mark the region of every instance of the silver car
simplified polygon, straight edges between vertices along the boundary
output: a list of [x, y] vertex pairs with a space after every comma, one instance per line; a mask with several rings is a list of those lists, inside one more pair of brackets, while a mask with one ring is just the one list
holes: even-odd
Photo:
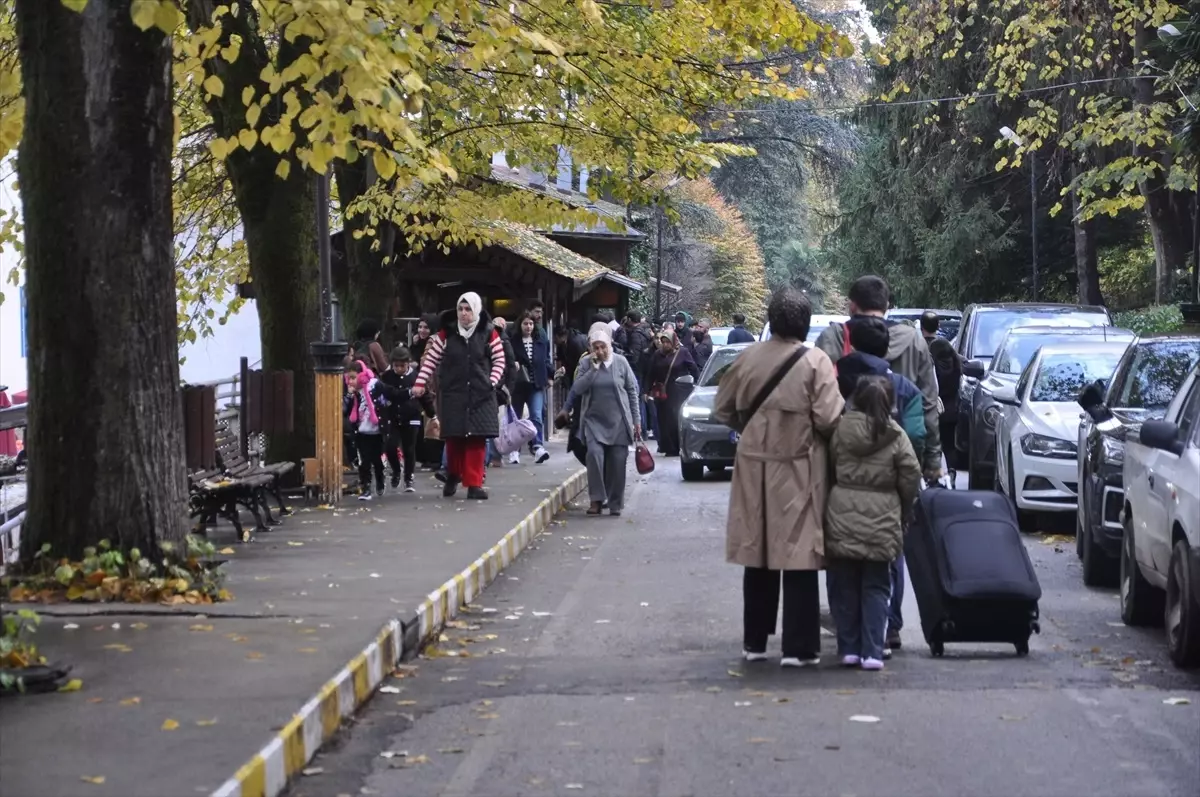
[[702, 479], [706, 468], [715, 472], [733, 465], [736, 454], [737, 433], [725, 425], [715, 421], [712, 417], [719, 382], [739, 353], [754, 344], [745, 343], [715, 347], [699, 378], [697, 385], [682, 407], [680, 414], [680, 462], [682, 478], [686, 481], [696, 481]]

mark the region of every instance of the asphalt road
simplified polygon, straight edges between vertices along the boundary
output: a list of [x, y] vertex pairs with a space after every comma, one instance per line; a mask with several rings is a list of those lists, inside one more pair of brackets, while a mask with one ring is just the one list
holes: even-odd
[[832, 638], [825, 636], [824, 665], [818, 670], [780, 670], [776, 637], [770, 662], [747, 665], [740, 660], [740, 571], [722, 561], [728, 478], [687, 485], [679, 480], [674, 461], [660, 460], [658, 472], [637, 485], [623, 518], [587, 518], [579, 508], [537, 541], [446, 634], [435, 650], [392, 679], [291, 790], [292, 797], [329, 797], [365, 794], [450, 797], [528, 795], [960, 795], [1014, 797], [1037, 795], [1140, 795], [1194, 797], [1200, 792], [1200, 676], [1171, 668], [1159, 630], [1129, 630], [1120, 624], [1115, 593], [1083, 588], [1072, 540], [1030, 536], [1027, 541], [1044, 590], [1042, 631], [1027, 659], [1016, 659], [1011, 646], [950, 646], [944, 659], [929, 658], [910, 591], [906, 606], [905, 646], [880, 674], [837, 669]]

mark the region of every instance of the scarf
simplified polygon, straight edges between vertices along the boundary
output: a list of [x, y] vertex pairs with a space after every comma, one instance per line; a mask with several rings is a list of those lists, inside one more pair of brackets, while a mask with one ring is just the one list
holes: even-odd
[[598, 322], [593, 324], [589, 331], [588, 338], [589, 345], [597, 341], [602, 341], [608, 344], [608, 354], [602, 364], [606, 367], [611, 366], [613, 361], [612, 332], [608, 325], [602, 322]]
[[459, 305], [465, 302], [470, 306], [474, 316], [474, 320], [469, 326], [465, 327], [460, 323], [458, 325], [459, 334], [465, 339], [469, 339], [474, 332], [479, 322], [482, 308], [482, 301], [480, 296], [475, 292], [466, 292], [459, 297], [455, 304], [455, 308], [456, 314]]
[[359, 411], [360, 403], [365, 401], [370, 421], [377, 426], [379, 425], [378, 415], [369, 388], [373, 378], [366, 373], [358, 374], [357, 381], [359, 393], [351, 408], [350, 421], [356, 425], [359, 423]]

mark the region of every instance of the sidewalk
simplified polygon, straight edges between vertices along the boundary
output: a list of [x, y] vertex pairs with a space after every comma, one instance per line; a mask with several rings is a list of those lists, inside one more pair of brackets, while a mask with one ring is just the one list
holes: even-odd
[[84, 682], [80, 692], [3, 699], [0, 705], [0, 793], [17, 797], [168, 797], [204, 794], [274, 795], [287, 773], [294, 773], [373, 690], [398, 656], [413, 656], [421, 636], [431, 634], [454, 608], [487, 585], [586, 483], [576, 460], [555, 444], [549, 462], [489, 470], [487, 502], [443, 498], [430, 472], [418, 472], [417, 494], [390, 493], [370, 504], [347, 499], [339, 510], [301, 510], [253, 544], [238, 546], [230, 535], [226, 585], [236, 599], [204, 608], [204, 614], [154, 605], [64, 605], [37, 607], [44, 617], [35, 640], [48, 660], [75, 666], [71, 676]]

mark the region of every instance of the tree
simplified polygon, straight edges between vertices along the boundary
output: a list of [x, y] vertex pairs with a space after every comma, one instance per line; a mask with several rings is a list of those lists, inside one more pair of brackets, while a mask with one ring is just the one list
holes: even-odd
[[106, 538], [122, 551], [135, 547], [155, 559], [162, 543], [183, 540], [185, 492], [172, 242], [171, 185], [171, 42], [160, 30], [141, 31], [132, 23], [128, 0], [54, 1], [18, 0], [16, 9], [25, 105], [24, 127], [18, 165], [22, 188], [29, 316], [30, 377], [28, 518], [21, 540], [26, 555], [48, 542], [56, 555], [80, 557], [84, 548]]

